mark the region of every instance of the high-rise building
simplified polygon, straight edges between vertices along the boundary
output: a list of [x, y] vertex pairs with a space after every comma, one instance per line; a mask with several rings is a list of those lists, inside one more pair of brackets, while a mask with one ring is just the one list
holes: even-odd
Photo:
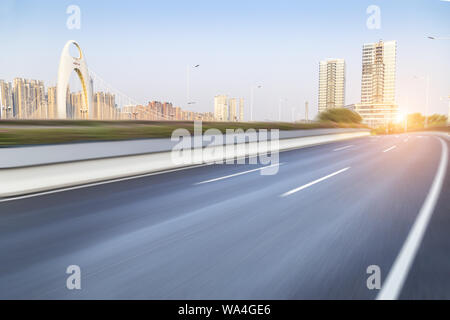
[[13, 101], [13, 117], [21, 119], [32, 119], [47, 118], [47, 104], [44, 85], [43, 81], [33, 80], [29, 80], [21, 78], [14, 78], [12, 87]]
[[[118, 111], [116, 107], [115, 99], [115, 95], [110, 93], [100, 92], [95, 92], [93, 95], [93, 105], [94, 109], [92, 113], [92, 118], [100, 120], [114, 120], [118, 118]], [[83, 115], [80, 114], [82, 119], [88, 118], [84, 113]], [[83, 112], [85, 109], [87, 108], [83, 107]]]
[[31, 116], [31, 118], [36, 119], [45, 119], [49, 118], [47, 114], [48, 110], [45, 87], [43, 81], [39, 81], [35, 80], [32, 83], [33, 88], [34, 102], [33, 107], [32, 105], [33, 110]]
[[307, 100], [305, 103], [305, 121], [308, 122], [309, 120], [309, 103]]
[[15, 78], [13, 81], [13, 90], [14, 112], [14, 116], [20, 119], [26, 119], [27, 114], [28, 98], [29, 100], [28, 94], [28, 90], [26, 90], [26, 87], [25, 80], [21, 78]]
[[174, 117], [173, 112], [173, 104], [169, 102], [164, 102], [162, 105], [162, 120], [173, 120]]
[[319, 65], [319, 96], [318, 111], [322, 112], [330, 108], [343, 108], [345, 104], [345, 61], [342, 59], [326, 59], [328, 60], [321, 61]]
[[13, 117], [13, 93], [12, 84], [9, 82], [5, 82], [4, 80], [0, 80], [0, 118], [5, 119], [9, 119]]
[[362, 117], [364, 123], [373, 126], [384, 125], [389, 123], [395, 121], [398, 113], [398, 107], [395, 102], [396, 63], [396, 49], [397, 45], [396, 41], [389, 41], [385, 42], [381, 40], [379, 42], [363, 44], [362, 61], [361, 103], [353, 106], [354, 110], [358, 112]]
[[214, 117], [216, 121], [228, 121], [228, 97], [225, 95], [219, 95], [214, 97]]
[[83, 119], [87, 118], [86, 109], [84, 106], [83, 99], [83, 95], [81, 91], [77, 92], [71, 93], [69, 95], [69, 99], [67, 100], [70, 106], [69, 105], [69, 110], [68, 114], [69, 118], [74, 119]]
[[239, 101], [239, 122], [243, 122], [244, 120], [244, 98], [240, 98]]
[[57, 115], [56, 116], [57, 106], [57, 100], [56, 95], [57, 89], [56, 91], [56, 86], [52, 87], [48, 87], [47, 98], [47, 104], [48, 108], [47, 113], [48, 119], [56, 119]]
[[379, 42], [366, 44], [363, 46], [362, 65], [361, 104], [367, 104], [390, 103], [395, 103], [396, 60], [396, 41], [386, 41], [388, 42], [379, 41]]
[[237, 115], [237, 102], [236, 98], [230, 98], [228, 102], [228, 104], [229, 110], [228, 108], [229, 113], [228, 120], [234, 122], [238, 120]]

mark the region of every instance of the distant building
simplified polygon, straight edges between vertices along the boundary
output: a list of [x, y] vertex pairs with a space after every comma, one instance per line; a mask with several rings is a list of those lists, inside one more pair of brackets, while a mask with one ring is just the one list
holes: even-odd
[[72, 119], [86, 119], [87, 117], [87, 111], [85, 107], [84, 106], [83, 99], [83, 95], [81, 91], [78, 92], [70, 93], [69, 95], [69, 99], [65, 101], [67, 101], [69, 105], [69, 112], [66, 114]]
[[228, 120], [233, 122], [238, 121], [237, 112], [237, 102], [236, 98], [230, 98], [228, 101], [229, 113]]
[[245, 99], [241, 98], [239, 100], [239, 117], [238, 121], [241, 122], [245, 121], [244, 120], [244, 100]]
[[219, 95], [214, 97], [214, 117], [216, 121], [228, 121], [228, 97], [225, 95]]
[[[115, 95], [110, 93], [104, 92], [95, 92], [93, 95], [93, 105], [92, 118], [98, 120], [114, 120], [118, 118], [118, 111], [116, 107], [115, 99]], [[76, 113], [76, 118], [80, 117], [80, 119], [87, 119], [87, 111], [84, 106], [79, 105], [77, 108], [83, 108], [82, 112]], [[81, 92], [77, 93], [82, 97], [81, 96]]]
[[56, 95], [57, 89], [56, 91], [56, 86], [52, 87], [48, 87], [47, 96], [47, 102], [48, 108], [47, 113], [48, 119], [56, 119], [57, 115], [56, 113], [57, 111], [57, 99]]
[[12, 84], [9, 82], [5, 82], [4, 80], [0, 80], [0, 118], [3, 119], [9, 119], [13, 117], [13, 93]]
[[384, 125], [396, 120], [398, 112], [398, 106], [395, 102], [396, 63], [396, 51], [397, 45], [396, 41], [390, 41], [384, 42], [380, 40], [379, 42], [363, 44], [362, 61], [361, 103], [353, 106], [354, 110], [360, 114], [363, 119], [363, 123], [373, 126]]
[[362, 74], [361, 97], [361, 103], [366, 105], [379, 103], [383, 104], [390, 103], [395, 103], [396, 60], [396, 41], [390, 41], [386, 42], [380, 41], [379, 42], [366, 44], [363, 46], [362, 61]]
[[345, 61], [342, 59], [326, 59], [328, 60], [321, 61], [319, 65], [319, 97], [318, 108], [319, 113], [331, 108], [343, 108], [345, 104]]
[[31, 80], [20, 78], [15, 78], [12, 84], [2, 81], [0, 86], [1, 86], [2, 99], [1, 103], [2, 107], [2, 114], [5, 110], [5, 114], [8, 118], [29, 119], [42, 119], [47, 117], [47, 101], [45, 89], [43, 81], [35, 80]]
[[308, 122], [309, 120], [309, 103], [307, 100], [305, 103], [305, 122]]
[[[212, 120], [219, 121], [232, 121], [230, 122], [244, 121], [244, 99], [239, 97], [239, 105], [237, 104], [238, 98], [229, 98], [225, 95], [217, 95], [214, 99], [214, 111]], [[206, 113], [204, 117], [208, 117]]]

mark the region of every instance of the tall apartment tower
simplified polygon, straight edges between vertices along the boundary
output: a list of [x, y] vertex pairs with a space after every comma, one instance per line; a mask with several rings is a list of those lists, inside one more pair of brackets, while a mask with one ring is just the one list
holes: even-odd
[[[97, 92], [93, 94], [93, 105], [94, 109], [92, 115], [93, 119], [104, 120], [113, 120], [117, 118], [117, 112], [115, 102], [115, 95], [107, 92]], [[86, 118], [87, 114], [78, 114], [82, 119]], [[80, 108], [82, 107], [80, 104]]]
[[228, 120], [234, 122], [238, 120], [237, 115], [237, 102], [236, 98], [230, 98], [228, 102], [229, 109], [229, 113]]
[[29, 80], [21, 78], [15, 78], [12, 85], [13, 95], [13, 105], [14, 117], [21, 119], [32, 119], [47, 118], [47, 104], [44, 85], [43, 81], [33, 80]]
[[395, 103], [396, 60], [396, 41], [390, 41], [386, 42], [380, 41], [379, 42], [366, 44], [363, 47], [362, 62], [362, 76], [361, 99], [362, 104]]
[[25, 87], [25, 80], [20, 78], [15, 78], [13, 81], [13, 90], [14, 112], [14, 116], [15, 116], [19, 119], [25, 119], [26, 114], [27, 114], [26, 110], [27, 106], [27, 91]]
[[361, 103], [356, 105], [355, 109], [362, 117], [364, 123], [374, 126], [386, 124], [395, 120], [398, 112], [398, 107], [395, 103], [396, 62], [397, 41], [389, 41], [385, 42], [381, 40], [379, 42], [364, 44], [362, 54], [362, 70], [361, 93]]
[[244, 120], [244, 98], [240, 98], [239, 101], [239, 117], [238, 121], [241, 122], [245, 121]]
[[309, 120], [309, 104], [307, 100], [305, 103], [305, 121], [308, 122]]
[[5, 119], [9, 119], [13, 117], [13, 93], [12, 86], [10, 82], [5, 82], [4, 80], [0, 80], [0, 118]]
[[319, 99], [318, 108], [319, 113], [331, 108], [343, 108], [345, 104], [345, 63], [344, 59], [328, 59], [320, 62], [319, 67]]
[[56, 115], [57, 109], [57, 100], [56, 95], [57, 89], [56, 91], [56, 86], [52, 87], [48, 87], [47, 98], [48, 109], [47, 111], [48, 119], [56, 119], [57, 117], [57, 113]]
[[216, 121], [228, 121], [228, 97], [225, 95], [219, 95], [214, 97], [214, 117]]

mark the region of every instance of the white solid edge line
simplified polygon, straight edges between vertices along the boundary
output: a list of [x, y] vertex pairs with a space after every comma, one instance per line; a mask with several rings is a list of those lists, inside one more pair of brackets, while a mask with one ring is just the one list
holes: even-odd
[[262, 167], [255, 169], [250, 170], [237, 173], [208, 180], [196, 183], [193, 185], [199, 185], [217, 181], [226, 179], [254, 172], [264, 170], [264, 169], [282, 165], [284, 163], [278, 163], [271, 165]]
[[349, 167], [342, 169], [333, 173], [323, 177], [311, 182], [297, 188], [291, 190], [279, 196], [282, 197], [286, 197], [300, 191], [309, 187], [320, 182], [332, 177], [343, 172], [344, 172], [351, 168]]
[[377, 300], [394, 300], [398, 298], [402, 288], [413, 262], [422, 240], [440, 194], [446, 173], [448, 160], [448, 148], [446, 143], [442, 139], [437, 137], [440, 141], [442, 146], [442, 152], [439, 166], [433, 182], [429, 192], [401, 250], [392, 267], [381, 290], [377, 296]]
[[333, 150], [334, 152], [344, 150], [352, 147], [355, 145], [349, 145], [347, 146], [341, 147]]
[[395, 145], [383, 151], [383, 153], [389, 152], [390, 151], [396, 148], [398, 146]]

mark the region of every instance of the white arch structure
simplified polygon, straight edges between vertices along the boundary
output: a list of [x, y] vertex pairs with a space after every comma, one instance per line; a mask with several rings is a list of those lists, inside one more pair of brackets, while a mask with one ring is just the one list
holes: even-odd
[[[92, 118], [92, 89], [89, 75], [86, 60], [82, 51], [78, 43], [74, 39], [67, 42], [62, 51], [58, 72], [57, 89], [57, 112], [56, 117], [59, 119], [66, 119], [67, 115], [66, 108], [67, 90], [71, 73], [75, 71], [79, 78], [81, 83], [83, 102], [84, 102], [83, 111], [88, 114], [88, 118]], [[69, 51], [72, 44], [78, 49], [79, 57], [73, 57]]]

